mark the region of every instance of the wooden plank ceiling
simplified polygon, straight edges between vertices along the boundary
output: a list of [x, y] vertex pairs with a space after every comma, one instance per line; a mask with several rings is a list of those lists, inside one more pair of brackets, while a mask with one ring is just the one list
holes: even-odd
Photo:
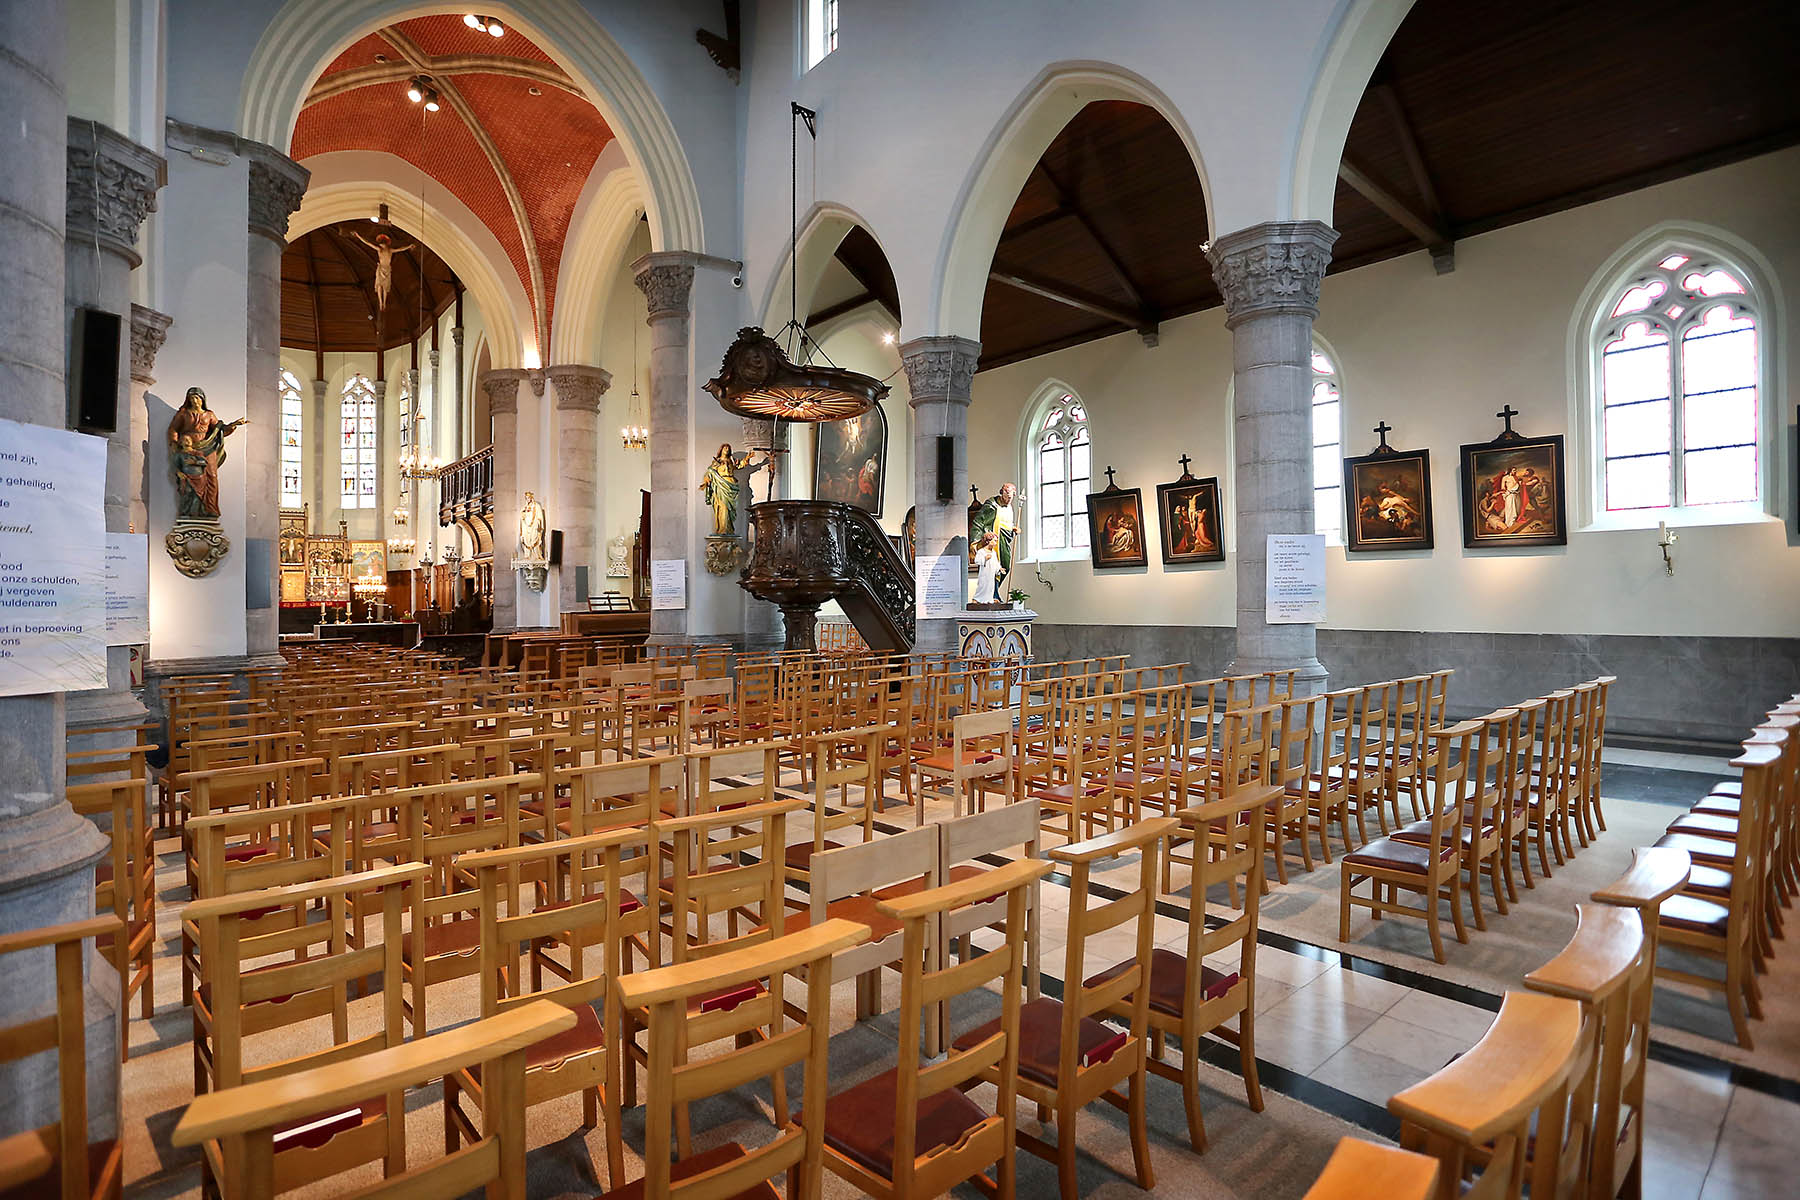
[[[1501, 6], [1461, 0], [1420, 0], [1400, 27], [1355, 113], [1346, 146], [1332, 221], [1340, 232], [1331, 269], [1338, 272], [1429, 247], [1442, 270], [1453, 265], [1454, 241], [1800, 142], [1800, 88], [1794, 85], [1793, 51], [1800, 43], [1800, 5], [1791, 0], [1755, 0], [1710, 7], [1666, 0], [1517, 0]], [[1017, 198], [994, 258], [983, 310], [981, 367], [998, 366], [1220, 304], [1200, 245], [1209, 239], [1200, 180], [1179, 138], [1153, 109], [1124, 102], [1096, 102], [1081, 110], [1052, 143]]]
[[379, 306], [374, 286], [377, 257], [357, 236], [373, 240], [378, 229], [387, 228], [397, 246], [418, 245], [417, 237], [401, 229], [365, 221], [348, 221], [322, 227], [290, 242], [282, 258], [282, 346], [317, 352], [369, 352], [401, 346], [429, 333], [430, 325], [454, 300], [458, 284], [448, 265], [429, 249], [421, 247], [394, 254], [392, 262], [393, 285], [384, 311]]

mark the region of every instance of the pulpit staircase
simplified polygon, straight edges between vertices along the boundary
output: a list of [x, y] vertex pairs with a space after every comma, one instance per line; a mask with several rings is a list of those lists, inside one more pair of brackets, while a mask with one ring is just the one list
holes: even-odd
[[786, 622], [788, 649], [812, 649], [817, 611], [824, 602], [835, 600], [872, 650], [910, 652], [915, 640], [915, 585], [912, 572], [871, 513], [850, 504], [820, 500], [783, 500], [754, 504], [750, 510], [752, 551], [739, 583], [750, 594], [780, 606]]

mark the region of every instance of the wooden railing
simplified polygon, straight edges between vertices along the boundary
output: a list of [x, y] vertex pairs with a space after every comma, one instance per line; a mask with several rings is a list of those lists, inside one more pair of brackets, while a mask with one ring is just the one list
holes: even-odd
[[476, 517], [490, 517], [493, 511], [493, 449], [490, 445], [447, 465], [439, 473], [440, 496], [439, 525], [448, 525]]

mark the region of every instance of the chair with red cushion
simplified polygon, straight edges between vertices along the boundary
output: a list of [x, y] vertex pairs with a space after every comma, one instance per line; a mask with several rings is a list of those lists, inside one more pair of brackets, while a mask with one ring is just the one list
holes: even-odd
[[1000, 710], [962, 713], [951, 720], [951, 745], [915, 761], [917, 822], [923, 826], [926, 800], [933, 796], [950, 801], [951, 819], [982, 809], [987, 794], [998, 794], [1003, 802], [1011, 795], [1017, 709]]

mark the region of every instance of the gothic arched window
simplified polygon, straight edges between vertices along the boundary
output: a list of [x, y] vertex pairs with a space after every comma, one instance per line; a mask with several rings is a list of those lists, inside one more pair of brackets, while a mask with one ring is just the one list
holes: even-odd
[[1083, 402], [1071, 392], [1054, 388], [1035, 408], [1026, 440], [1026, 522], [1030, 528], [1026, 544], [1036, 557], [1084, 557], [1088, 546], [1087, 497], [1092, 488], [1092, 443], [1087, 411]]
[[359, 372], [351, 375], [344, 385], [341, 398], [341, 437], [340, 448], [341, 508], [374, 508], [377, 504], [378, 463], [376, 458], [378, 445], [378, 409], [374, 386], [366, 376]]
[[1342, 435], [1342, 395], [1338, 372], [1333, 358], [1316, 343], [1311, 354], [1312, 385], [1313, 489], [1316, 533], [1325, 534], [1329, 543], [1341, 542], [1343, 507], [1341, 493], [1343, 470]]
[[304, 421], [304, 411], [300, 381], [292, 371], [284, 368], [280, 373], [278, 383], [281, 423], [280, 463], [281, 475], [281, 507], [299, 507], [303, 501], [302, 476]]
[[1715, 257], [1686, 247], [1658, 252], [1653, 260], [1642, 262], [1603, 292], [1589, 348], [1594, 394], [1595, 515], [1643, 510], [1694, 509], [1714, 514], [1729, 506], [1760, 507], [1767, 454], [1763, 407], [1764, 369], [1759, 341], [1761, 308], [1749, 274]]

